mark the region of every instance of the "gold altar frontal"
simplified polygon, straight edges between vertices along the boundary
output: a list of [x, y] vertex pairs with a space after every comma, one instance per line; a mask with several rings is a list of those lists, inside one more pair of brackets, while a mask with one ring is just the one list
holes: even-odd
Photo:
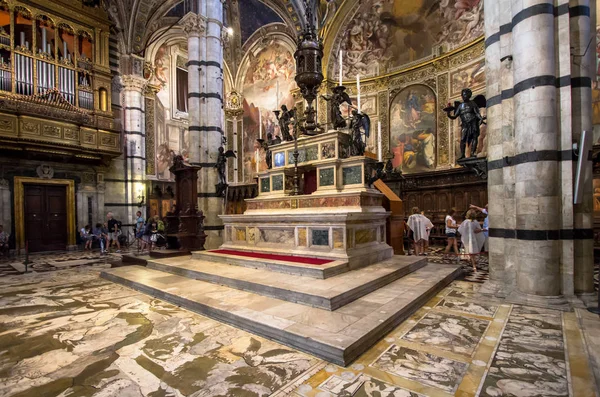
[[351, 268], [358, 268], [390, 258], [394, 252], [386, 242], [386, 220], [389, 214], [383, 207], [383, 194], [369, 186], [369, 180], [374, 173], [375, 159], [363, 156], [347, 157], [349, 135], [342, 131], [332, 131], [324, 134], [298, 138], [298, 175], [316, 170], [316, 190], [311, 194], [290, 196], [293, 187], [294, 169], [293, 159], [294, 141], [272, 146], [273, 168], [258, 174], [259, 194], [257, 198], [247, 200], [247, 210], [241, 215], [221, 215], [225, 228], [224, 244], [220, 248], [253, 251], [275, 254], [297, 255], [327, 258], [347, 262]]

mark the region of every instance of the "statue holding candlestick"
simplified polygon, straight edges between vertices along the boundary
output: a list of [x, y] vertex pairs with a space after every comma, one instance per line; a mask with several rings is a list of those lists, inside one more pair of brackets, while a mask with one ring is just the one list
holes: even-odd
[[352, 106], [352, 101], [348, 94], [345, 91], [346, 87], [342, 86], [338, 86], [333, 88], [333, 93], [331, 96], [325, 95], [321, 95], [321, 97], [330, 103], [330, 120], [333, 125], [333, 129], [338, 129], [345, 128], [347, 125], [346, 121], [342, 115], [340, 108], [343, 103], [346, 103], [350, 106]]
[[460, 161], [466, 157], [466, 145], [469, 145], [471, 152], [471, 157], [476, 157], [477, 144], [480, 133], [480, 125], [484, 123], [485, 119], [480, 113], [480, 107], [486, 107], [486, 98], [482, 95], [478, 95], [471, 101], [472, 91], [466, 87], [461, 94], [463, 101], [462, 103], [456, 101], [453, 107], [450, 103], [444, 110], [450, 119], [454, 120], [460, 118], [462, 131], [460, 144], [461, 154]]
[[352, 135], [350, 147], [350, 156], [363, 156], [365, 152], [366, 145], [362, 138], [363, 132], [367, 139], [370, 135], [370, 126], [371, 124], [369, 116], [367, 114], [359, 112], [358, 110], [354, 109], [352, 112], [352, 118], [350, 122], [350, 128], [352, 132]]
[[279, 124], [281, 133], [283, 140], [287, 141], [291, 141], [295, 138], [291, 137], [289, 125], [292, 121], [295, 116], [296, 109], [294, 108], [288, 110], [286, 105], [281, 105], [281, 111], [274, 111]]

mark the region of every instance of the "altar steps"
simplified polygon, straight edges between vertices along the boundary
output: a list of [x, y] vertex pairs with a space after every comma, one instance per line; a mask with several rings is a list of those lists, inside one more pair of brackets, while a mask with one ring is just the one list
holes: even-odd
[[[421, 266], [421, 258], [413, 257], [407, 270], [417, 269], [333, 311], [309, 306], [209, 282], [139, 266], [132, 266], [108, 270], [101, 273], [101, 277], [123, 285], [231, 325], [279, 342], [337, 364], [346, 366], [405, 319], [458, 276], [461, 270], [458, 266], [430, 264]], [[230, 272], [223, 278], [243, 280], [249, 276], [243, 275], [247, 269], [230, 265]], [[265, 273], [265, 280], [271, 278], [272, 284], [286, 276], [264, 270], [255, 270]], [[202, 274], [213, 277], [217, 271], [210, 272], [203, 266]], [[304, 277], [304, 285], [326, 280], [316, 280]], [[372, 266], [364, 269], [362, 276], [366, 277]], [[180, 264], [167, 270], [175, 271], [175, 267], [185, 268]], [[290, 290], [290, 296], [300, 287]], [[258, 286], [268, 284], [255, 282]], [[170, 259], [174, 264], [178, 259]], [[156, 261], [150, 266], [157, 266]], [[343, 276], [336, 276], [332, 281]], [[234, 275], [239, 270], [239, 276]]]
[[297, 275], [278, 275], [264, 269], [235, 266], [201, 260], [182, 258], [166, 260], [148, 260], [148, 268], [185, 277], [223, 285], [233, 288], [287, 301], [329, 310], [335, 310], [396, 280], [427, 265], [426, 258], [420, 257], [396, 256], [387, 260], [368, 267], [347, 272], [333, 278], [321, 279], [312, 279]]

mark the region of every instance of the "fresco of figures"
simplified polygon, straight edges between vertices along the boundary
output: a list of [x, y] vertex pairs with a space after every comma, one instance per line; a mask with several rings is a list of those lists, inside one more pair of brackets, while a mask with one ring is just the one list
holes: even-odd
[[[444, 51], [448, 51], [472, 41], [483, 35], [483, 0], [365, 0], [361, 4], [355, 14], [341, 30], [339, 47], [343, 52], [343, 73], [346, 79], [354, 78], [358, 73], [362, 76], [373, 76], [399, 69], [405, 65], [433, 55], [435, 48], [439, 47]], [[335, 51], [330, 62], [330, 74], [337, 76], [339, 62], [338, 58], [339, 51]]]
[[474, 92], [475, 92], [485, 86], [486, 82], [485, 75], [485, 61], [483, 59], [475, 63], [458, 69], [452, 72], [450, 77], [451, 83], [450, 98], [460, 98], [461, 93], [464, 88], [469, 88]]
[[393, 155], [392, 164], [394, 169], [405, 174], [430, 171], [435, 168], [436, 160], [436, 140], [437, 134], [436, 111], [436, 98], [432, 89], [424, 85], [412, 85], [399, 92], [392, 101], [390, 107], [390, 147]]
[[[281, 44], [275, 43], [261, 50], [246, 66], [247, 70], [243, 85], [244, 109], [244, 123], [242, 144], [243, 148], [243, 157], [244, 177], [245, 181], [250, 182], [256, 170], [256, 164], [255, 151], [258, 146], [256, 140], [261, 134], [265, 140], [270, 133], [274, 137], [281, 135], [276, 117], [273, 112], [278, 106], [285, 105], [291, 108], [294, 102], [290, 91], [296, 87], [294, 79], [295, 73], [295, 62], [291, 50]], [[266, 165], [263, 152], [260, 152], [259, 167], [261, 171], [266, 169]], [[279, 98], [277, 98], [277, 88], [279, 93]], [[258, 125], [261, 120], [262, 128]]]

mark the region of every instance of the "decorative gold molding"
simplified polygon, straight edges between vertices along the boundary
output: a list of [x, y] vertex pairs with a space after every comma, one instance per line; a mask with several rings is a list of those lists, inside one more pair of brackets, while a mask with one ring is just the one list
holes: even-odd
[[75, 204], [75, 186], [73, 180], [57, 179], [46, 179], [27, 177], [14, 177], [14, 197], [15, 231], [17, 250], [25, 249], [25, 223], [24, 200], [24, 184], [47, 185], [53, 185], [66, 186], [67, 214], [67, 245], [72, 246], [76, 244]]

